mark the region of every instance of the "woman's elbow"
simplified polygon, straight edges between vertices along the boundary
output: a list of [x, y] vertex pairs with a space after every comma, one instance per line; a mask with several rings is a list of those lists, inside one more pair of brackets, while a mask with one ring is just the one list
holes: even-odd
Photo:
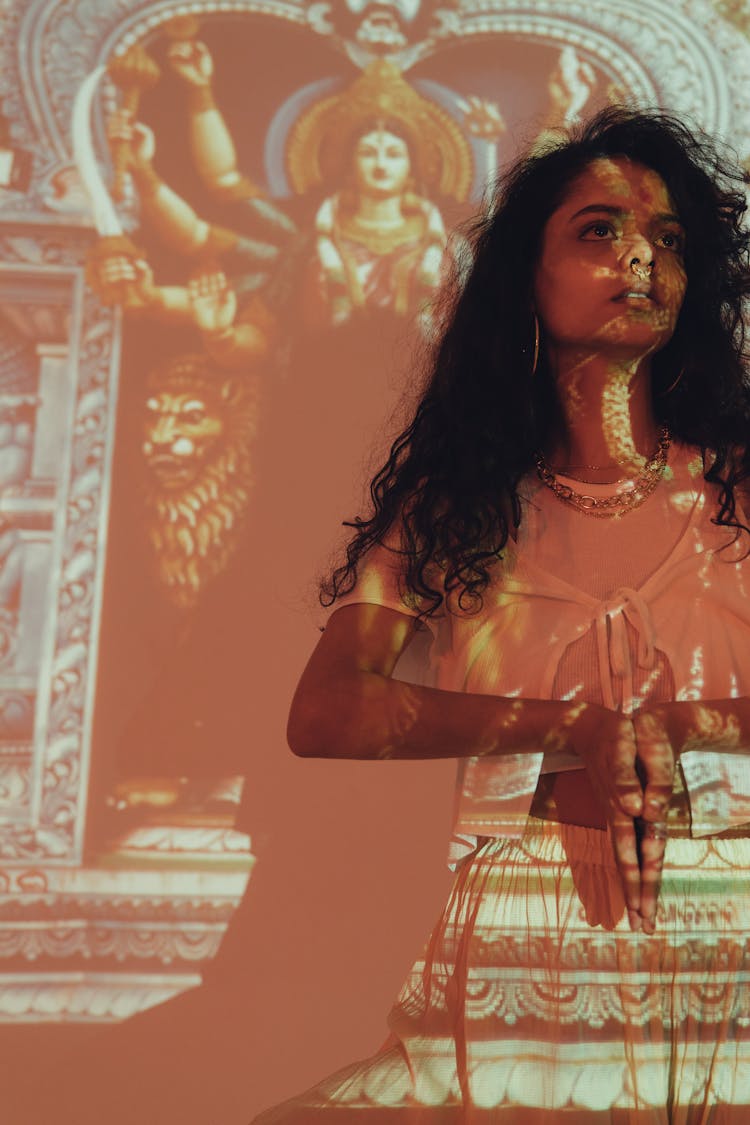
[[369, 725], [366, 720], [367, 710], [362, 708], [356, 684], [348, 684], [345, 690], [339, 685], [338, 690], [319, 692], [298, 691], [293, 700], [287, 724], [287, 739], [289, 747], [296, 756], [304, 758], [345, 759], [358, 759], [376, 756], [371, 745], [372, 739], [367, 736]]
[[292, 704], [287, 723], [287, 743], [295, 756], [305, 758], [326, 756], [320, 753], [321, 739], [317, 724], [307, 708], [300, 702], [295, 699]]
[[326, 704], [317, 694], [311, 695], [298, 692], [292, 702], [287, 725], [287, 742], [294, 755], [303, 758], [336, 758], [348, 755], [342, 749], [340, 724], [332, 720], [332, 716], [338, 709]]

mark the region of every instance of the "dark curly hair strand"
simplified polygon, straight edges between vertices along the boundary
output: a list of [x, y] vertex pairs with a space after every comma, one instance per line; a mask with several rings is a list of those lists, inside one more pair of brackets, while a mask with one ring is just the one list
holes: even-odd
[[[750, 390], [747, 377], [743, 307], [750, 289], [749, 236], [741, 224], [747, 207], [741, 170], [703, 134], [666, 113], [612, 107], [602, 111], [555, 146], [520, 158], [499, 180], [491, 208], [472, 223], [467, 238], [473, 260], [463, 285], [457, 286], [446, 324], [430, 362], [426, 386], [410, 423], [396, 439], [387, 460], [371, 483], [373, 514], [344, 524], [355, 529], [343, 564], [321, 585], [321, 601], [328, 606], [355, 585], [358, 562], [373, 545], [382, 544], [391, 528], [399, 527], [402, 563], [403, 593], [419, 604], [422, 617], [435, 613], [448, 593], [457, 590], [460, 608], [478, 608], [493, 565], [522, 519], [518, 484], [534, 465], [536, 451], [546, 448], [559, 431], [561, 416], [553, 381], [542, 354], [536, 377], [530, 378], [533, 290], [545, 225], [576, 179], [597, 157], [626, 157], [657, 172], [665, 182], [686, 232], [685, 262], [688, 285], [675, 333], [651, 363], [655, 415], [677, 440], [703, 449], [706, 479], [719, 485], [719, 508], [714, 522], [750, 532], [735, 516], [735, 487], [750, 475]], [[665, 394], [681, 373], [677, 387]]]

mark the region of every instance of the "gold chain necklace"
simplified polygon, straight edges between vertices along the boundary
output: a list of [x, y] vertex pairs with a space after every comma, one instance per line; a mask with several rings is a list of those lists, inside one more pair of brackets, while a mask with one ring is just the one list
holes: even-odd
[[664, 473], [671, 439], [667, 427], [661, 427], [658, 448], [635, 479], [619, 492], [605, 497], [597, 497], [577, 492], [559, 481], [540, 452], [536, 459], [537, 474], [542, 481], [558, 499], [585, 514], [597, 517], [619, 517], [638, 507], [651, 495]]

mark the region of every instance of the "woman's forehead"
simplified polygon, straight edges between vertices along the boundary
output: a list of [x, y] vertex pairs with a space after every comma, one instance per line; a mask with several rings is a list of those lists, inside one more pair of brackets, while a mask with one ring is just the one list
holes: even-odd
[[650, 206], [659, 211], [675, 210], [667, 186], [657, 171], [623, 156], [596, 157], [573, 179], [558, 210], [574, 210], [578, 204], [587, 205], [598, 202], [609, 205], [621, 205], [625, 207]]

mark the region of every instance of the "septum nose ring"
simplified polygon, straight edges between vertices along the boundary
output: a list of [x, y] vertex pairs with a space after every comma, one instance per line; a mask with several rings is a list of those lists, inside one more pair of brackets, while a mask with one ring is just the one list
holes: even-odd
[[632, 273], [637, 277], [644, 280], [650, 278], [653, 268], [653, 262], [642, 264], [638, 257], [633, 257], [630, 262], [630, 268]]

